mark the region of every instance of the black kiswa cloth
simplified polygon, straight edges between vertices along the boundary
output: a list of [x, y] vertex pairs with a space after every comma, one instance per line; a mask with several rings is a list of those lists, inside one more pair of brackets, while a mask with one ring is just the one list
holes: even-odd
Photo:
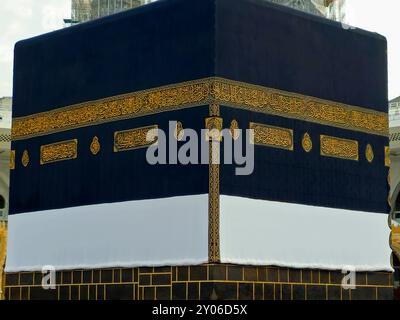
[[[165, 86], [180, 87], [189, 81], [207, 82], [210, 77], [234, 81], [249, 87], [235, 91], [234, 82], [229, 97], [220, 101], [220, 113], [226, 128], [235, 119], [242, 130], [254, 123], [292, 130], [293, 151], [256, 144], [255, 151], [255, 169], [253, 175], [240, 177], [234, 175], [233, 166], [221, 165], [221, 194], [374, 212], [387, 212], [387, 181], [388, 169], [385, 165], [385, 148], [389, 141], [383, 133], [368, 129], [375, 120], [359, 121], [364, 129], [347, 124], [331, 123], [319, 118], [301, 118], [289, 113], [274, 113], [257, 109], [263, 99], [254, 101], [253, 84], [264, 90], [277, 89], [306, 101], [311, 97], [322, 99], [329, 105], [344, 104], [384, 117], [387, 112], [387, 71], [386, 40], [381, 36], [360, 30], [345, 29], [341, 24], [259, 0], [163, 0], [122, 13], [19, 42], [15, 47], [13, 123], [23, 123], [21, 131], [31, 131], [32, 135], [25, 136], [14, 128], [15, 169], [11, 172], [10, 214], [102, 203], [209, 193], [209, 171], [207, 165], [178, 165], [150, 166], [146, 161], [146, 148], [114, 153], [116, 132], [155, 125], [167, 131], [169, 120], [178, 120], [187, 128], [192, 128], [199, 132], [204, 126], [204, 119], [209, 116], [209, 98], [194, 99], [203, 92], [197, 85], [191, 85], [166, 109], [156, 109], [140, 114], [129, 114], [121, 118], [111, 116], [114, 105], [95, 101], [126, 94], [130, 97], [135, 93], [152, 89], [164, 92]], [[358, 160], [322, 156], [321, 151], [321, 135], [357, 142]], [[77, 140], [76, 155], [67, 161], [56, 161], [43, 164], [41, 148], [54, 143]], [[80, 104], [92, 104], [109, 111], [111, 115], [85, 122], [94, 112], [83, 113], [76, 125], [69, 126], [70, 121], [80, 118], [74, 113], [55, 117], [51, 112], [61, 108], [66, 112]], [[311, 152], [304, 152], [301, 140], [307, 132], [313, 145]], [[50, 113], [49, 118], [26, 122], [23, 118], [43, 113]], [[94, 137], [98, 138], [101, 148], [95, 156], [90, 149]], [[375, 155], [370, 163], [364, 155], [369, 144]], [[49, 125], [45, 121], [65, 121], [60, 128]], [[233, 103], [234, 97], [245, 96], [244, 103]], [[187, 94], [193, 98], [189, 101], [180, 98]], [[35, 129], [48, 128], [35, 135]], [[167, 102], [161, 98], [158, 106]]]

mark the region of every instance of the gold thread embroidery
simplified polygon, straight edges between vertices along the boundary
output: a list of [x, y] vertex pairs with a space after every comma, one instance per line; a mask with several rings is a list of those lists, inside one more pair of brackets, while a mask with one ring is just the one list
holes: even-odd
[[4, 300], [5, 298], [5, 274], [4, 270], [5, 266], [7, 249], [7, 222], [0, 221], [0, 300]]
[[209, 112], [210, 116], [219, 116], [220, 114], [220, 108], [219, 104], [215, 103], [211, 103], [209, 106]]
[[326, 157], [330, 157], [343, 159], [357, 161], [359, 160], [359, 154], [358, 141], [338, 138], [329, 136], [321, 135], [320, 138], [321, 155]]
[[236, 119], [235, 119], [231, 121], [230, 129], [230, 133], [233, 139], [236, 140], [239, 138], [240, 134], [239, 130], [238, 132], [239, 127], [238, 123]]
[[183, 125], [179, 120], [176, 124], [175, 130], [174, 132], [174, 136], [177, 141], [182, 141], [184, 136], [184, 130]]
[[99, 140], [97, 136], [95, 136], [92, 141], [90, 146], [90, 150], [93, 155], [97, 155], [100, 151], [101, 150], [101, 146]]
[[309, 134], [307, 133], [306, 132], [303, 136], [302, 142], [302, 146], [305, 152], [306, 151], [308, 153], [312, 151], [313, 145], [312, 140]]
[[[220, 227], [219, 223], [220, 217], [220, 170], [219, 159], [220, 155], [219, 150], [220, 134], [219, 136], [209, 137], [209, 205], [209, 234], [208, 238], [209, 256], [209, 262], [214, 263], [220, 263]], [[206, 129], [211, 130], [213, 129], [222, 130], [223, 124], [222, 118], [219, 118], [220, 113], [219, 106], [215, 104], [210, 104], [209, 109], [210, 117], [206, 119]]]
[[11, 150], [10, 153], [10, 170], [14, 170], [15, 168], [15, 150]]
[[[152, 145], [158, 141], [157, 133], [153, 131], [158, 129], [157, 125], [150, 126], [120, 131], [114, 133], [114, 152], [118, 152], [132, 150], [146, 147]], [[150, 138], [149, 142], [147, 139], [148, 133]]]
[[190, 107], [206, 105], [213, 100], [225, 105], [239, 108], [327, 125], [384, 136], [388, 135], [388, 119], [387, 114], [367, 109], [273, 89], [219, 78], [208, 78], [161, 87], [79, 104], [19, 118], [13, 119], [12, 136], [13, 140], [20, 140], [61, 131], [113, 121], [180, 109]]
[[266, 146], [271, 147], [293, 151], [294, 149], [293, 130], [285, 128], [278, 127], [267, 125], [255, 123], [250, 123], [250, 129], [254, 130], [254, 134], [252, 140], [251, 138], [251, 143], [258, 145]]
[[221, 141], [222, 139], [222, 135], [223, 119], [219, 117], [215, 116], [213, 116], [205, 119], [205, 126], [208, 131], [206, 137], [207, 141], [211, 141], [212, 140], [217, 141]]
[[384, 150], [385, 156], [385, 165], [386, 167], [390, 167], [391, 163], [390, 154], [390, 148], [389, 146], [385, 146]]
[[180, 84], [167, 86], [99, 100], [53, 110], [53, 111], [41, 113], [30, 116], [14, 119], [13, 124], [12, 135], [14, 140], [61, 131], [102, 123], [152, 114], [168, 111], [175, 110], [198, 105], [203, 105], [208, 100], [209, 94], [209, 80], [199, 80]]
[[28, 166], [30, 159], [29, 154], [27, 150], [24, 150], [21, 161], [23, 166], [26, 167]]
[[308, 121], [343, 128], [386, 136], [388, 135], [388, 118], [386, 113], [378, 112], [358, 107], [351, 106], [321, 99], [264, 87], [228, 80], [221, 79], [217, 78], [212, 85], [212, 98], [222, 103], [254, 111]]
[[365, 151], [365, 156], [368, 162], [371, 163], [373, 162], [374, 158], [374, 154], [372, 146], [369, 144], [368, 144]]
[[43, 165], [56, 162], [75, 159], [77, 158], [77, 148], [78, 142], [77, 138], [72, 140], [64, 141], [46, 145], [41, 146], [40, 151], [40, 164]]

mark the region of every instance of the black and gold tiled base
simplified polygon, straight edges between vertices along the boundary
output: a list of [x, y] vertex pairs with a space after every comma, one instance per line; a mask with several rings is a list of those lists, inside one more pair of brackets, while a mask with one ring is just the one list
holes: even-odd
[[341, 286], [343, 276], [340, 271], [306, 270], [271, 267], [259, 267], [217, 264], [199, 266], [181, 267], [141, 268], [63, 271], [57, 272], [56, 276], [57, 284], [55, 290], [42, 290], [42, 273], [10, 273], [6, 275], [6, 300], [13, 300], [189, 300], [339, 300], [393, 300], [393, 277], [392, 273], [380, 272], [358, 273], [356, 278], [357, 288], [353, 290], [345, 290]]

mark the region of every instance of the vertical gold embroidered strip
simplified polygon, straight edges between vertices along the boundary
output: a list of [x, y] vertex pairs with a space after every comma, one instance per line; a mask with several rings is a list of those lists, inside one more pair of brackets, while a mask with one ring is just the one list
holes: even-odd
[[4, 300], [5, 298], [5, 273], [4, 271], [6, 258], [7, 240], [7, 223], [2, 221], [0, 223], [0, 300]]
[[[219, 149], [220, 146], [218, 137], [214, 138], [210, 136], [209, 141], [209, 263], [220, 263], [220, 236], [219, 232], [220, 226], [219, 227], [220, 219], [220, 180]], [[210, 118], [206, 119], [206, 128], [210, 130], [217, 129], [222, 130], [222, 119], [218, 118], [220, 113], [219, 110], [219, 105], [215, 104], [211, 104], [209, 108]]]

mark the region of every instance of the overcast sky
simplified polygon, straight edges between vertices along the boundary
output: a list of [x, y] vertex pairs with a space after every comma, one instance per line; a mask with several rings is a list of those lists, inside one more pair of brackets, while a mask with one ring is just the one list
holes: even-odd
[[[0, 0], [0, 96], [12, 96], [12, 78], [13, 48], [16, 41], [61, 28], [63, 27], [63, 18], [70, 17], [70, 0]], [[400, 28], [398, 23], [400, 15], [400, 0], [347, 0], [347, 21], [352, 25], [371, 31], [377, 32], [387, 37], [388, 41], [389, 69], [389, 95], [390, 99], [400, 96]]]

